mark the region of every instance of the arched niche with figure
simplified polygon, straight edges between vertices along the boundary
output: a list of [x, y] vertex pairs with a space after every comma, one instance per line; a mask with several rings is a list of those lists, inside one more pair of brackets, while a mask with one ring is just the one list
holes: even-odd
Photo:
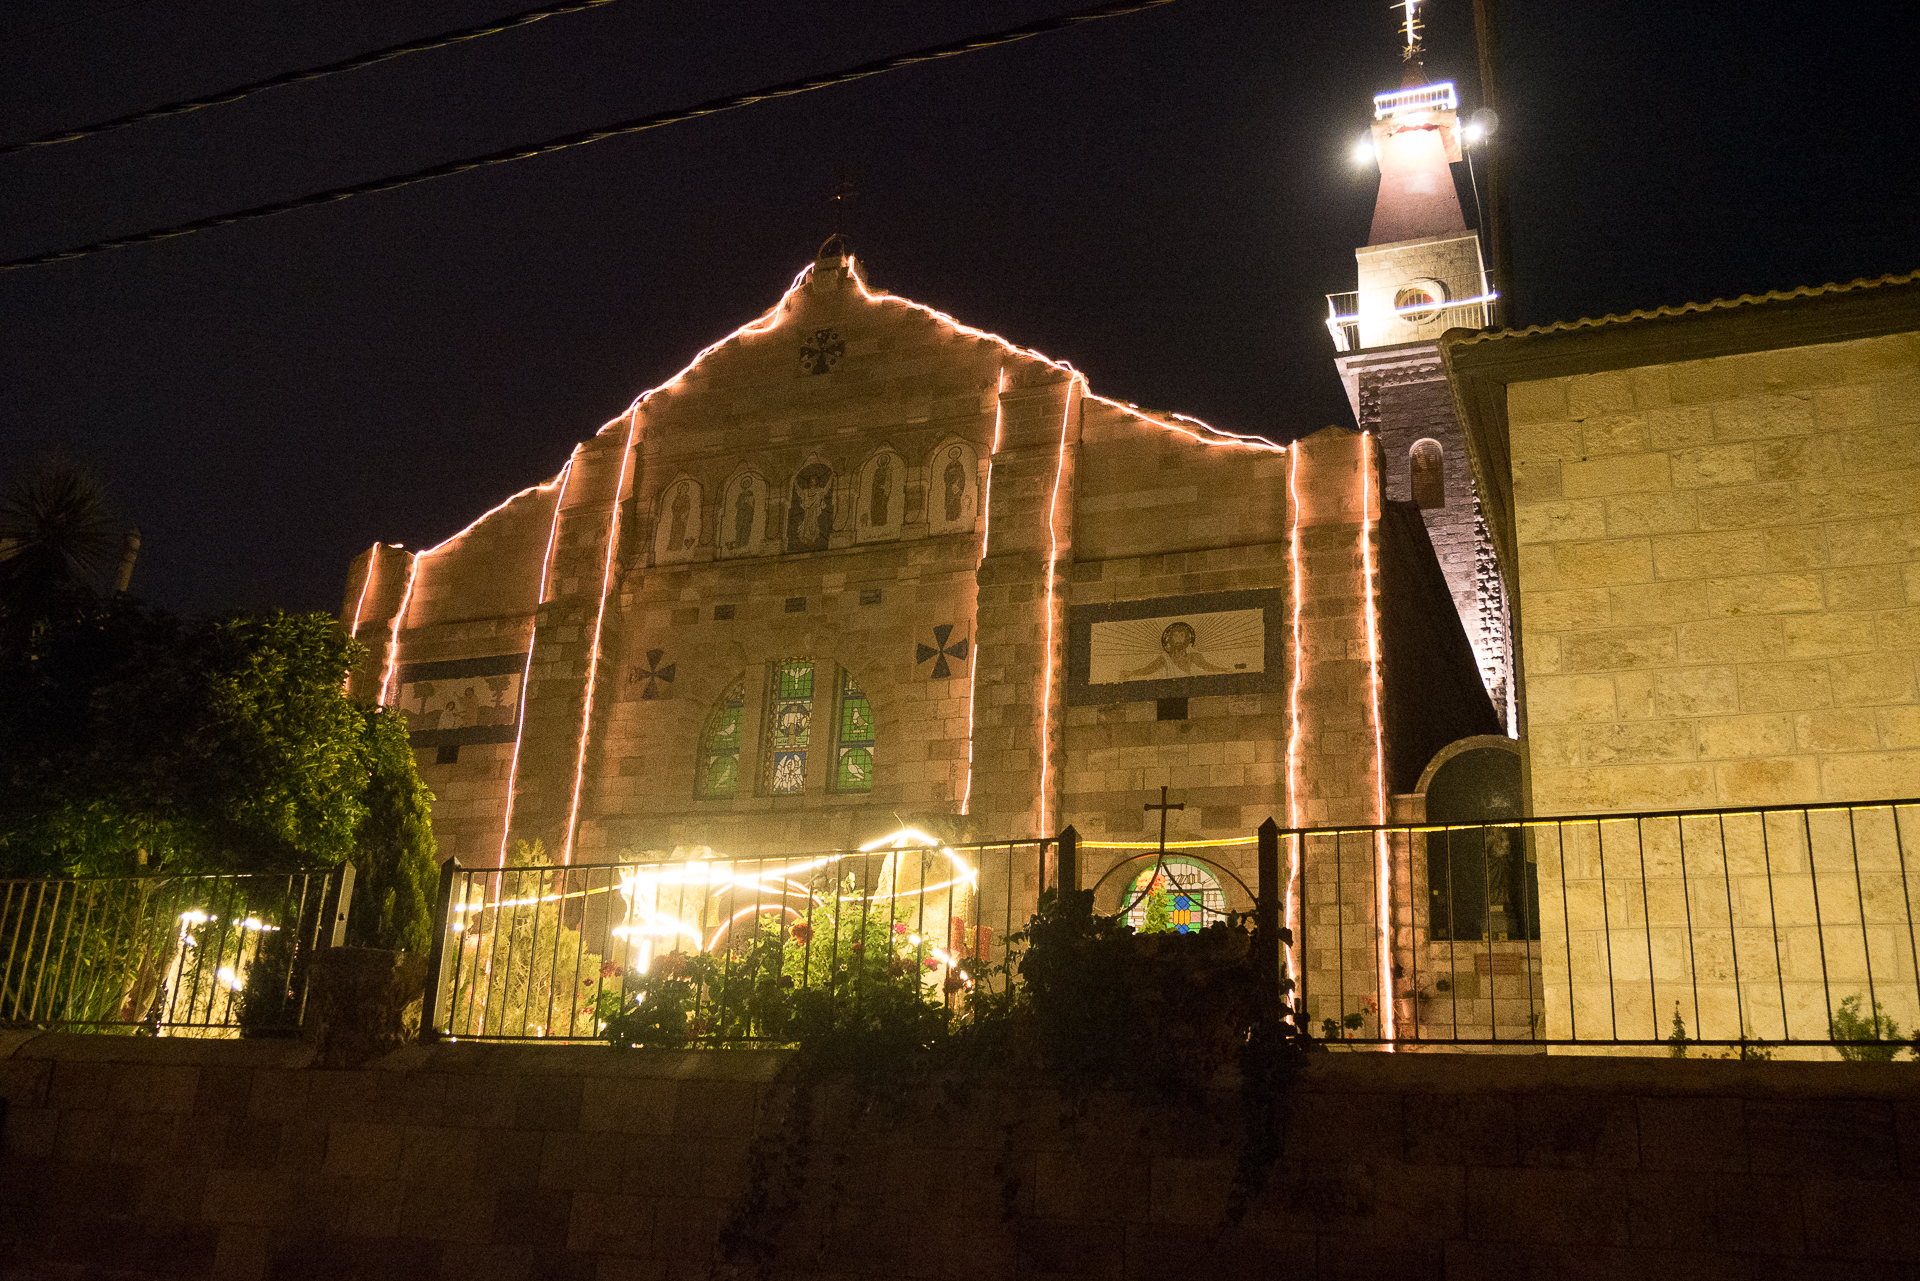
[[717, 516], [716, 554], [724, 559], [756, 554], [765, 540], [769, 497], [769, 487], [764, 477], [754, 471], [742, 471], [729, 480]]
[[906, 502], [906, 470], [904, 458], [890, 450], [882, 450], [867, 460], [860, 471], [855, 493], [856, 505], [855, 542], [870, 542], [897, 539], [901, 534]]
[[695, 559], [699, 548], [702, 514], [702, 488], [699, 482], [683, 475], [662, 492], [656, 504], [653, 547], [655, 564], [681, 563]]
[[980, 509], [980, 488], [978, 472], [978, 452], [964, 441], [949, 439], [933, 450], [929, 464], [927, 510], [930, 535], [974, 530]]
[[1418, 784], [1430, 830], [1426, 834], [1430, 937], [1440, 941], [1539, 940], [1540, 932], [1537, 868], [1528, 857], [1521, 821], [1525, 816], [1524, 765], [1519, 742], [1492, 734], [1459, 740], [1435, 755]]
[[790, 481], [786, 515], [785, 548], [788, 553], [827, 550], [834, 527], [835, 509], [835, 475], [832, 466], [816, 456], [796, 471]]

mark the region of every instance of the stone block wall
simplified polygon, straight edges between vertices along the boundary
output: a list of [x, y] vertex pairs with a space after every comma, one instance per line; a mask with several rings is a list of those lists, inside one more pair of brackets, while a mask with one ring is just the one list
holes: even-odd
[[[801, 1150], [795, 1211], [775, 1224], [773, 1277], [852, 1277], [1344, 1277], [1907, 1276], [1920, 1269], [1920, 1100], [1908, 1064], [1789, 1064], [1325, 1054], [1303, 1071], [1283, 1109], [1279, 1157], [1238, 1225], [1224, 1215], [1244, 1132], [1230, 1082], [1186, 1108], [1101, 1093], [1072, 1108], [1046, 1090], [984, 1085], [967, 1104], [930, 1093], [865, 1102], [837, 1093], [823, 1099], [817, 1136]], [[717, 1252], [720, 1231], [750, 1189], [755, 1138], [778, 1134], [785, 1105], [777, 1053], [614, 1052], [602, 1047], [451, 1045], [404, 1049], [360, 1069], [316, 1070], [299, 1044], [0, 1033], [0, 1096], [8, 1104], [0, 1171], [0, 1271], [10, 1278], [432, 1279], [694, 1279], [750, 1274]]]
[[1513, 383], [1508, 400], [1534, 802], [1539, 813], [1906, 798], [1920, 791], [1920, 337], [1905, 334]]
[[1842, 1000], [1879, 1001], [1903, 1024], [1920, 1013], [1911, 942], [1916, 876], [1911, 811], [1884, 804], [1920, 794], [1920, 309], [1911, 276], [1519, 334], [1454, 337], [1443, 344], [1483, 476], [1503, 508], [1500, 538], [1514, 547], [1532, 813], [1549, 816], [1862, 802], [1856, 809], [1560, 825], [1529, 834], [1538, 862], [1550, 1035], [1666, 1036], [1677, 1012], [1694, 1036], [1824, 1036]]

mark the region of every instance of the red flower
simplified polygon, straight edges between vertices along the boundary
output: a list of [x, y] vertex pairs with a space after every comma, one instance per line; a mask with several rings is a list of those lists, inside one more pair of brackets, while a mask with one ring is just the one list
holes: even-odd
[[797, 943], [804, 945], [809, 942], [813, 934], [813, 928], [807, 921], [798, 921], [791, 928], [791, 934]]
[[933, 970], [939, 968], [939, 963], [936, 959], [929, 957], [924, 960], [923, 964], [926, 969]]
[[903, 922], [898, 922], [892, 925], [892, 932], [897, 935], [906, 935], [909, 931], [909, 927]]
[[864, 941], [853, 941], [850, 946], [850, 951], [856, 954], [864, 953]]
[[600, 967], [600, 975], [602, 979], [616, 977], [622, 972], [622, 968], [618, 963], [611, 961], [603, 961]]

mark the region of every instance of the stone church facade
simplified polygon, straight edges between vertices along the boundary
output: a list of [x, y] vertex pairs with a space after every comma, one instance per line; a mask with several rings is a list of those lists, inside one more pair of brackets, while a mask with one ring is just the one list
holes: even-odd
[[[1185, 805], [1170, 827], [1179, 837], [1242, 836], [1270, 815], [1283, 825], [1375, 822], [1436, 746], [1495, 727], [1428, 542], [1405, 504], [1383, 504], [1377, 439], [1331, 427], [1286, 448], [1099, 397], [1071, 367], [864, 285], [853, 258], [832, 242], [777, 303], [579, 445], [559, 474], [514, 496], [435, 549], [371, 548], [351, 568], [344, 617], [369, 652], [350, 688], [408, 714], [443, 853], [469, 866], [496, 865], [512, 842], [538, 839], [559, 862], [671, 856], [701, 849], [738, 856], [851, 847], [918, 820], [987, 840], [1034, 839], [1072, 824], [1089, 840], [1138, 840], [1158, 822], [1141, 807], [1166, 784]], [[1433, 714], [1395, 719], [1417, 681]], [[1388, 600], [1385, 582], [1417, 585]]]

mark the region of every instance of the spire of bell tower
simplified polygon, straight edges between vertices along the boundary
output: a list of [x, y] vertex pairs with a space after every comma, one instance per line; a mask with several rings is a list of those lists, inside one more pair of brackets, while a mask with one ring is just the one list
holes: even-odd
[[1328, 328], [1339, 355], [1335, 359], [1360, 428], [1377, 433], [1383, 450], [1383, 498], [1417, 506], [1491, 699], [1510, 728], [1514, 717], [1508, 619], [1492, 543], [1483, 519], [1463, 436], [1455, 417], [1437, 345], [1442, 332], [1455, 327], [1480, 328], [1489, 324], [1495, 291], [1486, 273], [1480, 238], [1467, 224], [1451, 166], [1465, 157], [1457, 91], [1452, 81], [1429, 79], [1424, 64], [1420, 0], [1397, 0], [1402, 71], [1399, 87], [1374, 94], [1369, 139], [1355, 155], [1378, 166], [1379, 184], [1368, 243], [1356, 249], [1357, 290], [1329, 296]]
[[1430, 81], [1425, 71], [1419, 0], [1399, 0], [1402, 74], [1400, 88], [1374, 94], [1370, 139], [1359, 154], [1379, 167], [1379, 187], [1367, 244], [1358, 250], [1358, 291], [1330, 297], [1329, 329], [1340, 352], [1437, 339], [1446, 328], [1485, 326], [1494, 289], [1486, 276], [1479, 237], [1468, 228], [1450, 166], [1464, 158], [1456, 88], [1451, 81]]

